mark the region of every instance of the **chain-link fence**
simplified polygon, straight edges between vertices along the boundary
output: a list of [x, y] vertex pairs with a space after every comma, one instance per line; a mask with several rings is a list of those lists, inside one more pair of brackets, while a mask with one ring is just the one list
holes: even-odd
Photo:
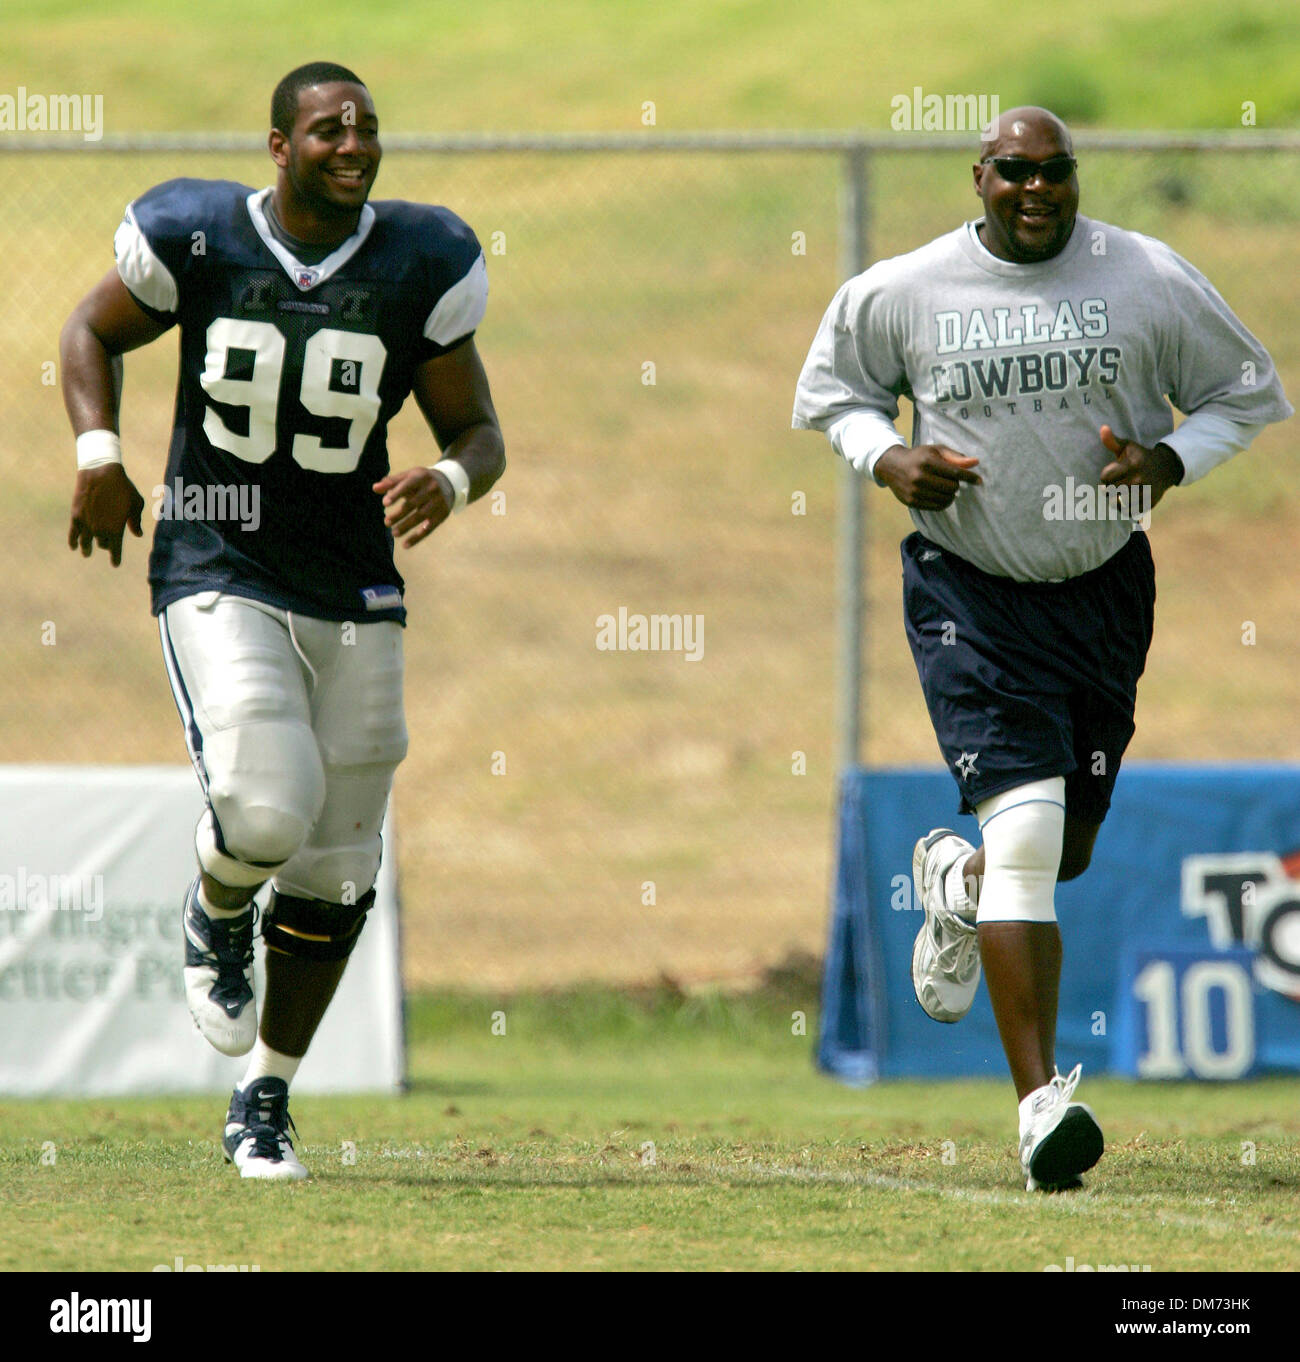
[[[910, 249], [976, 214], [969, 150], [907, 149], [897, 140], [737, 138], [617, 141], [389, 145], [376, 194], [450, 205], [474, 226], [486, 249], [493, 296], [479, 338], [506, 437], [509, 466], [499, 492], [398, 561], [408, 581], [407, 706], [412, 742], [395, 794], [409, 982], [502, 986], [602, 979], [750, 980], [794, 952], [820, 952], [832, 861], [838, 464], [824, 439], [788, 430], [794, 382], [823, 309], [860, 251], [864, 262]], [[126, 201], [177, 174], [270, 183], [267, 155], [241, 143], [145, 150], [107, 143], [82, 153], [3, 148], [15, 190], [1, 226], [0, 471], [8, 514], [3, 551], [13, 610], [0, 702], [0, 752], [8, 762], [184, 762], [184, 747], [148, 610], [143, 544], [129, 538], [122, 568], [82, 560], [64, 547], [74, 459], [58, 386], [57, 332], [74, 304], [111, 264], [111, 238]], [[1133, 756], [1184, 759], [1298, 757], [1293, 585], [1300, 514], [1287, 490], [1300, 463], [1287, 430], [1268, 430], [1250, 454], [1160, 506], [1153, 534], [1161, 587], [1155, 648], [1141, 696]], [[1270, 348], [1294, 398], [1300, 355], [1294, 328], [1300, 160], [1295, 151], [1082, 146], [1082, 212], [1159, 236], [1194, 261]], [[877, 764], [935, 762], [937, 754], [901, 629], [896, 545], [910, 523], [887, 493], [866, 489], [864, 759]], [[175, 386], [176, 341], [170, 336], [127, 358], [122, 437], [128, 470], [147, 497], [162, 475]], [[431, 461], [436, 447], [411, 404], [390, 430], [393, 466]], [[637, 616], [680, 616], [659, 649], [635, 647]], [[864, 192], [845, 194], [847, 166]], [[859, 613], [850, 593], [839, 618]]]

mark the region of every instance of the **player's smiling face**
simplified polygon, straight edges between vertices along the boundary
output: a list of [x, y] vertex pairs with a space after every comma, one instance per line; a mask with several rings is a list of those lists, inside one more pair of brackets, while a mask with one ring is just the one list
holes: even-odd
[[1004, 168], [1018, 172], [1017, 161], [1063, 165], [1057, 158], [1073, 156], [1068, 132], [1054, 120], [1026, 117], [1005, 119], [999, 127], [996, 140], [982, 147], [982, 163], [974, 167], [975, 187], [985, 206], [985, 221], [981, 236], [987, 248], [1000, 258], [1019, 263], [1031, 263], [1048, 259], [1061, 252], [1071, 237], [1077, 212], [1079, 189], [1075, 172], [1057, 184], [1038, 171], [1019, 181], [1004, 177], [993, 158], [1009, 158], [1011, 163]]
[[305, 88], [300, 92], [296, 119], [289, 139], [273, 131], [270, 151], [281, 171], [277, 204], [286, 229], [308, 241], [320, 233], [303, 229], [306, 216], [327, 233], [343, 220], [353, 226], [375, 180], [382, 155], [377, 117], [367, 89], [359, 85], [339, 82]]

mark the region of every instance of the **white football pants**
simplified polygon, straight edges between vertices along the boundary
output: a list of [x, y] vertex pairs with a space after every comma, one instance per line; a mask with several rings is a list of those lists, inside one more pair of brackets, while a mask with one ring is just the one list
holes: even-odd
[[298, 897], [353, 903], [374, 884], [381, 855], [380, 832], [394, 773], [408, 748], [402, 701], [403, 666], [402, 627], [395, 621], [340, 623], [295, 614], [249, 599], [209, 590], [168, 605], [158, 619], [163, 653], [192, 760], [209, 805], [195, 833], [201, 867], [226, 886], [251, 886], [273, 877], [276, 890]]

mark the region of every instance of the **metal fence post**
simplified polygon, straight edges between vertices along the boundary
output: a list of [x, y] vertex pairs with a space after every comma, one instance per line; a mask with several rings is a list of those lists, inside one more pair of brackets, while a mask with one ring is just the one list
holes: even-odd
[[[862, 475], [842, 461], [839, 476], [837, 562], [837, 665], [836, 712], [837, 768], [840, 773], [860, 762], [862, 753], [862, 703], [864, 676], [864, 601], [862, 568], [865, 552], [864, 494]], [[843, 164], [842, 207], [840, 246], [840, 276], [843, 281], [866, 269], [868, 242], [867, 200], [868, 151], [861, 145], [846, 151]]]

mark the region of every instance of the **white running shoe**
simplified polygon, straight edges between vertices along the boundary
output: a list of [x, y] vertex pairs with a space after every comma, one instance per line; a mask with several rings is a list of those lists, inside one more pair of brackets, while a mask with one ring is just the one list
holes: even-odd
[[1027, 1190], [1050, 1192], [1073, 1189], [1082, 1185], [1079, 1175], [1095, 1165], [1104, 1151], [1103, 1133], [1088, 1105], [1070, 1101], [1080, 1079], [1082, 1064], [1077, 1064], [1067, 1077], [1057, 1072], [1048, 1084], [1031, 1094], [1031, 1121], [1021, 1136], [1019, 1148], [1021, 1165], [1027, 1180]]
[[295, 1153], [289, 1130], [297, 1130], [288, 1112], [288, 1086], [281, 1078], [265, 1077], [251, 1081], [243, 1090], [236, 1088], [232, 1096], [223, 1135], [225, 1161], [234, 1163], [242, 1178], [273, 1180], [304, 1180], [310, 1175]]
[[913, 880], [918, 901], [924, 910], [925, 921], [915, 940], [912, 964], [912, 975], [916, 997], [924, 1011], [937, 1022], [955, 1023], [965, 1016], [973, 1004], [981, 973], [977, 929], [954, 912], [944, 899], [944, 877], [956, 860], [974, 853], [973, 846], [948, 829], [936, 829], [916, 843], [913, 859]]
[[223, 1055], [238, 1056], [248, 1053], [255, 1043], [258, 1023], [254, 992], [254, 905], [250, 904], [246, 913], [237, 919], [213, 920], [200, 906], [197, 893], [200, 881], [196, 878], [186, 895], [183, 913], [184, 950], [184, 982], [189, 1009], [199, 1033]]

